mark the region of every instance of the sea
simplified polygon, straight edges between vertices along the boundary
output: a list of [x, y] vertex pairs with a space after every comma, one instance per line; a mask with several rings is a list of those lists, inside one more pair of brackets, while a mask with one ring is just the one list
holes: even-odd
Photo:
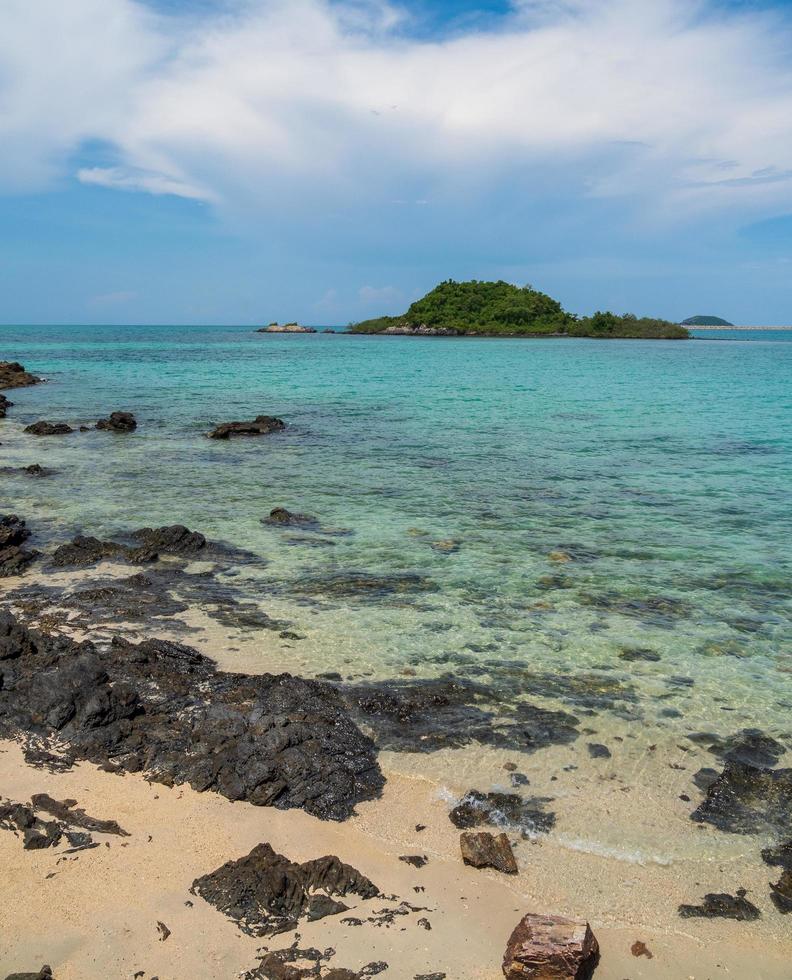
[[[57, 473], [40, 481], [5, 469], [0, 476], [2, 509], [24, 516], [44, 552], [79, 532], [107, 538], [138, 527], [179, 523], [253, 554], [254, 560], [226, 573], [226, 583], [263, 612], [288, 622], [301, 639], [273, 645], [272, 632], [261, 638], [261, 667], [310, 676], [334, 671], [353, 679], [466, 677], [506, 698], [593, 717], [598, 742], [627, 729], [645, 749], [701, 731], [726, 736], [747, 728], [789, 739], [792, 690], [792, 332], [703, 331], [690, 342], [384, 337], [335, 334], [263, 335], [246, 326], [14, 326], [0, 328], [1, 355], [48, 379], [46, 384], [5, 393], [16, 403], [0, 426], [3, 468], [39, 462]], [[63, 437], [35, 438], [21, 429], [39, 418], [89, 425], [114, 410], [133, 411], [139, 427], [131, 436], [92, 430]], [[223, 442], [205, 438], [214, 424], [274, 414], [287, 423], [281, 434]], [[315, 522], [286, 528], [265, 522], [275, 506], [312, 517]], [[258, 655], [256, 632], [247, 637], [244, 668]]]

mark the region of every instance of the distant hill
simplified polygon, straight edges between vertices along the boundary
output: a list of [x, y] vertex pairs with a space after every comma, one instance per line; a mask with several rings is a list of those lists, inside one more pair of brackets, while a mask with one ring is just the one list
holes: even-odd
[[665, 320], [599, 312], [590, 317], [580, 318], [564, 310], [560, 303], [551, 297], [528, 286], [521, 287], [502, 281], [493, 282], [477, 281], [458, 282], [449, 279], [437, 286], [400, 316], [385, 316], [353, 324], [350, 329], [353, 333], [426, 336], [570, 336], [609, 339], [684, 339], [690, 336], [684, 327]]
[[718, 317], [706, 315], [696, 315], [681, 322], [681, 326], [717, 326], [730, 327], [734, 325], [730, 322]]

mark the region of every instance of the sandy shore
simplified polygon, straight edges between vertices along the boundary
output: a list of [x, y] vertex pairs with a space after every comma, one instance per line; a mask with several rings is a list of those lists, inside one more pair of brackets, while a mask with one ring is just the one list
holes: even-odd
[[[792, 944], [788, 921], [768, 902], [768, 880], [778, 876], [759, 859], [760, 840], [724, 834], [689, 820], [690, 806], [679, 799], [691, 791], [691, 773], [713, 759], [695, 748], [676, 746], [674, 737], [647, 754], [628, 721], [608, 732], [614, 758], [592, 762], [583, 739], [526, 755], [480, 747], [422, 754], [380, 753], [387, 783], [381, 800], [359, 804], [356, 815], [343, 824], [323, 822], [299, 810], [281, 811], [147, 782], [141, 775], [111, 775], [83, 762], [67, 773], [53, 774], [27, 766], [17, 743], [0, 742], [0, 796], [25, 803], [37, 792], [74, 800], [92, 816], [117, 820], [131, 835], [127, 838], [94, 835], [104, 846], [65, 857], [62, 848], [26, 852], [13, 834], [0, 831], [0, 975], [50, 964], [57, 980], [127, 977], [228, 980], [257, 965], [257, 949], [289, 947], [293, 933], [262, 941], [243, 935], [231, 920], [188, 891], [193, 880], [265, 841], [295, 862], [333, 853], [360, 870], [395, 900], [359, 902], [349, 914], [364, 920], [363, 926], [344, 925], [336, 916], [299, 927], [300, 945], [336, 949], [332, 965], [356, 969], [376, 959], [390, 964], [385, 976], [408, 980], [422, 974], [445, 973], [448, 980], [497, 980], [508, 935], [525, 911], [547, 912], [589, 919], [603, 950], [597, 980], [660, 978], [789, 980]], [[552, 832], [531, 841], [512, 835], [520, 871], [514, 878], [464, 867], [459, 854], [459, 834], [447, 817], [452, 803], [468, 789], [510, 788], [505, 763], [513, 764], [530, 779], [530, 795], [548, 798], [558, 820]], [[284, 668], [276, 643], [268, 650], [266, 636], [229, 644], [225, 630], [192, 608], [184, 618], [196, 633], [177, 637], [216, 659], [222, 668], [253, 671]], [[678, 918], [679, 903], [698, 903], [706, 892], [733, 892], [741, 886], [764, 912], [759, 922]], [[404, 900], [422, 908], [386, 926], [366, 921], [374, 912]], [[25, 577], [24, 585], [64, 585], [99, 572]], [[654, 958], [633, 958], [630, 948], [637, 939], [647, 944]], [[398, 859], [413, 854], [427, 855], [429, 864], [417, 870]], [[172, 933], [163, 943], [156, 923], [164, 922]], [[167, 624], [142, 634], [168, 636]], [[101, 574], [128, 574], [128, 569], [107, 567]]]

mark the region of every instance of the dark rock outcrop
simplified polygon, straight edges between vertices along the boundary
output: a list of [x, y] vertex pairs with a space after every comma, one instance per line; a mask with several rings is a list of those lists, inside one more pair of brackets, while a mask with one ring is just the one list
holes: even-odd
[[514, 930], [508, 942], [502, 966], [504, 976], [510, 980], [590, 980], [599, 960], [599, 945], [587, 922], [560, 917], [526, 914]]
[[354, 717], [372, 731], [379, 748], [396, 751], [429, 752], [448, 747], [461, 747], [474, 741], [502, 748], [531, 752], [552, 744], [568, 744], [578, 737], [577, 718], [562, 711], [551, 711], [526, 702], [508, 703], [504, 699], [512, 694], [512, 688], [502, 700], [497, 690], [455, 676], [447, 675], [436, 679], [415, 681], [392, 681], [387, 684], [364, 684], [344, 687], [344, 695]]
[[121, 411], [113, 411], [108, 418], [99, 420], [96, 425], [96, 429], [101, 430], [109, 430], [114, 432], [125, 433], [134, 431], [137, 427], [137, 423], [133, 414], [129, 412]]
[[31, 535], [24, 520], [12, 514], [0, 517], [0, 578], [10, 577], [22, 574], [27, 567], [39, 555], [37, 551], [22, 547]]
[[694, 917], [713, 918], [729, 918], [741, 921], [754, 921], [762, 916], [760, 910], [745, 898], [746, 893], [745, 889], [738, 889], [735, 896], [724, 893], [710, 893], [705, 895], [701, 905], [680, 905], [678, 911], [679, 917], [688, 918]]
[[226, 439], [239, 436], [253, 436], [269, 434], [285, 429], [285, 424], [280, 418], [264, 415], [260, 415], [250, 422], [238, 421], [223, 423], [215, 427], [208, 435], [211, 439]]
[[372, 962], [355, 971], [340, 967], [333, 967], [328, 965], [335, 955], [335, 951], [332, 947], [321, 951], [315, 948], [300, 948], [295, 942], [290, 948], [265, 953], [258, 966], [254, 969], [244, 974], [243, 980], [367, 980], [382, 973], [388, 969], [388, 964], [382, 961]]
[[507, 834], [503, 833], [496, 836], [486, 831], [473, 832], [469, 831], [461, 834], [460, 839], [460, 847], [463, 860], [465, 864], [477, 868], [484, 868], [491, 867], [505, 874], [518, 874], [518, 868]]
[[0, 393], [0, 419], [5, 418], [7, 414], [7, 410], [12, 407], [14, 403], [5, 396]]
[[785, 835], [792, 833], [792, 768], [772, 769], [752, 765], [730, 758], [725, 764], [723, 771], [709, 786], [704, 800], [690, 816], [695, 822], [707, 822], [724, 831], [743, 834], [770, 833]]
[[56, 735], [72, 756], [100, 764], [111, 763], [120, 771], [144, 771], [150, 779], [170, 785], [187, 782], [198, 791], [213, 790], [231, 799], [284, 808], [300, 807], [321, 818], [342, 820], [349, 816], [358, 800], [375, 798], [384, 784], [373, 745], [352, 723], [337, 692], [331, 686], [286, 675], [248, 675], [219, 672], [213, 662], [187, 646], [154, 639], [133, 645], [117, 637], [109, 647], [32, 632], [7, 612], [0, 612], [0, 737], [34, 736], [43, 739]]
[[34, 972], [14, 973], [7, 976], [4, 980], [54, 980], [52, 971], [49, 965], [44, 964], [38, 972]]
[[0, 364], [0, 389], [7, 389], [31, 386], [42, 382], [42, 379], [26, 371], [20, 363], [2, 361]]
[[183, 556], [192, 556], [203, 550], [207, 544], [207, 539], [199, 532], [193, 531], [182, 525], [173, 525], [156, 528], [143, 528], [132, 532], [132, 537], [141, 541], [146, 548], [162, 553]]
[[10, 801], [0, 802], [0, 829], [9, 830], [21, 836], [23, 841], [23, 847], [28, 850], [36, 850], [56, 846], [61, 840], [63, 833], [63, 827], [56, 821], [45, 821], [38, 818], [34, 812], [34, 808], [25, 804]]
[[286, 508], [280, 507], [276, 507], [270, 513], [267, 518], [264, 519], [264, 523], [279, 526], [289, 526], [313, 529], [319, 527], [318, 522], [315, 518], [308, 515], [290, 512]]
[[458, 829], [466, 829], [484, 825], [494, 826], [519, 831], [525, 836], [531, 836], [539, 832], [549, 832], [555, 824], [555, 814], [544, 811], [544, 805], [551, 800], [544, 798], [538, 798], [523, 800], [519, 795], [495, 792], [486, 794], [471, 789], [449, 813], [449, 819]]
[[139, 564], [158, 560], [158, 553], [147, 546], [131, 547], [112, 541], [104, 541], [92, 536], [77, 535], [72, 541], [58, 547], [52, 556], [51, 561], [54, 567], [86, 567], [105, 560], [114, 559], [135, 564]]
[[777, 910], [783, 914], [787, 914], [792, 912], [792, 868], [785, 868], [778, 882], [774, 884], [770, 882], [771, 898]]
[[769, 847], [762, 850], [761, 855], [764, 862], [768, 865], [792, 870], [792, 840], [791, 840], [776, 846]]
[[333, 901], [333, 896], [344, 897], [351, 893], [367, 899], [379, 895], [379, 889], [367, 878], [332, 855], [298, 864], [275, 852], [267, 842], [258, 845], [245, 857], [227, 863], [217, 870], [194, 881], [191, 890], [234, 920], [242, 931], [253, 936], [273, 935], [294, 929], [301, 918], [314, 919], [348, 910], [347, 906]]
[[47, 794], [43, 793], [34, 795], [31, 799], [32, 804], [35, 809], [44, 811], [67, 825], [94, 832], [123, 836], [130, 836], [116, 821], [97, 818], [89, 816], [83, 809], [77, 808], [77, 800], [69, 799], [60, 801], [54, 799]]
[[66, 423], [41, 420], [25, 427], [23, 432], [40, 436], [60, 435], [73, 433], [74, 429]]

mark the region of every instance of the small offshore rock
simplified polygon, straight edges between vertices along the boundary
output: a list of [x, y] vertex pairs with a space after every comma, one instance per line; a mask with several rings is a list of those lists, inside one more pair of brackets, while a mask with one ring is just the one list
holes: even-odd
[[587, 922], [557, 916], [530, 914], [525, 915], [513, 932], [508, 942], [502, 966], [504, 976], [509, 980], [586, 980], [592, 976], [599, 959], [599, 945]]
[[285, 423], [277, 417], [264, 415], [260, 415], [250, 422], [237, 421], [218, 424], [208, 435], [209, 438], [226, 440], [232, 437], [243, 436], [253, 436], [269, 434], [285, 429]]
[[460, 835], [460, 846], [463, 860], [465, 864], [477, 868], [491, 867], [503, 873], [510, 874], [518, 874], [517, 864], [507, 835], [503, 833], [496, 836], [486, 831], [468, 831]]
[[703, 918], [728, 918], [740, 921], [754, 921], [760, 918], [761, 914], [760, 910], [745, 898], [746, 893], [745, 889], [738, 889], [735, 896], [725, 893], [710, 893], [705, 895], [701, 905], [680, 905], [678, 911], [679, 917], [688, 918], [694, 917]]
[[101, 430], [108, 430], [121, 433], [126, 433], [134, 431], [137, 427], [136, 419], [132, 413], [124, 411], [113, 411], [108, 418], [99, 420], [96, 425], [96, 429]]
[[73, 433], [74, 429], [66, 423], [41, 420], [25, 427], [23, 432], [39, 436], [61, 435]]
[[545, 798], [537, 798], [525, 800], [517, 794], [494, 792], [486, 794], [476, 790], [470, 790], [449, 813], [449, 819], [458, 829], [469, 829], [483, 824], [520, 830], [524, 836], [540, 832], [549, 832], [555, 824], [555, 814], [544, 811], [544, 806], [549, 800]]
[[264, 519], [264, 523], [273, 525], [305, 527], [314, 527], [318, 525], [316, 518], [304, 514], [294, 513], [282, 507], [277, 507], [272, 509], [267, 518]]
[[24, 367], [18, 362], [12, 362], [2, 361], [0, 364], [0, 389], [7, 389], [31, 386], [42, 382], [42, 379], [26, 371]]

